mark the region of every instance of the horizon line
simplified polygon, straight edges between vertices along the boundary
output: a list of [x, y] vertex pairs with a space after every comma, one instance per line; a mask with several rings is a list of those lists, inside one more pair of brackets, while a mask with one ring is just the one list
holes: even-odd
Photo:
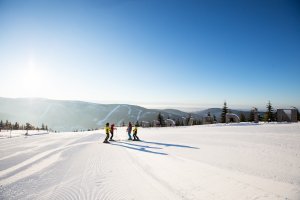
[[[91, 103], [98, 104], [104, 104], [108, 105], [117, 104], [126, 105], [139, 106], [148, 109], [159, 109], [157, 110], [173, 109], [185, 112], [195, 112], [204, 111], [209, 109], [218, 108], [222, 109], [223, 108], [223, 104], [220, 105], [222, 106], [216, 106], [216, 104], [202, 104], [202, 105], [190, 103], [173, 103], [175, 102], [170, 103], [156, 102], [152, 103], [146, 102], [127, 102], [123, 103], [119, 102], [121, 101], [95, 100], [63, 99], [59, 99], [42, 97], [4, 97], [0, 96], [0, 98], [13, 99], [39, 99], [55, 101], [63, 101]], [[247, 111], [248, 111], [255, 107], [259, 109], [259, 110], [263, 110], [267, 107], [262, 105], [258, 106], [250, 106], [242, 105], [228, 106], [228, 101], [226, 101], [228, 109], [234, 110]], [[290, 109], [294, 107], [295, 108], [299, 110], [300, 109], [296, 106], [289, 106], [281, 107], [283, 106], [276, 108], [273, 104], [273, 109], [277, 110], [278, 109]]]

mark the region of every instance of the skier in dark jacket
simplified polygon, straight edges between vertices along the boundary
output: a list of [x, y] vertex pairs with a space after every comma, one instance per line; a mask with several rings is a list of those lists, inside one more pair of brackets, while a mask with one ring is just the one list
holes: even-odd
[[132, 140], [131, 133], [132, 129], [132, 125], [130, 121], [127, 128], [128, 138], [129, 136], [128, 140]]
[[111, 136], [109, 141], [114, 141], [113, 138], [114, 134], [114, 130], [116, 130], [116, 128], [114, 126], [116, 125], [112, 124], [110, 128], [110, 130]]

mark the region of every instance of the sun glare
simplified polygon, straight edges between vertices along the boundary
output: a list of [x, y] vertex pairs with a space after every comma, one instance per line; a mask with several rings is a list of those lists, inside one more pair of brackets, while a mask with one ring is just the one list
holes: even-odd
[[41, 88], [41, 75], [34, 59], [30, 59], [25, 69], [24, 68], [23, 79], [23, 88], [25, 91], [23, 92], [26, 92], [27, 96], [34, 97], [39, 96], [39, 92]]

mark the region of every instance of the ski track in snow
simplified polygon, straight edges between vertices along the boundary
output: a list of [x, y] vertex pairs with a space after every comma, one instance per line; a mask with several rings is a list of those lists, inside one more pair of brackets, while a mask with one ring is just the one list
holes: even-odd
[[[0, 199], [78, 199], [82, 200], [105, 199], [115, 200], [124, 199], [155, 199], [159, 200], [170, 199], [196, 200], [200, 199], [217, 200], [247, 199], [264, 200], [279, 200], [283, 199], [296, 200], [300, 199], [300, 157], [297, 153], [300, 149], [300, 124], [284, 125], [249, 126], [228, 126], [224, 127], [216, 126], [208, 126], [173, 128], [140, 128], [138, 135], [145, 140], [138, 142], [123, 140], [117, 141], [110, 144], [102, 144], [104, 134], [97, 132], [89, 134], [84, 133], [70, 134], [51, 134], [27, 138], [11, 138], [0, 140], [0, 150], [9, 152], [0, 154], [0, 164], [15, 158], [16, 164], [0, 171]], [[126, 138], [125, 128], [118, 127], [118, 134], [122, 138]], [[25, 160], [18, 162], [18, 155], [33, 154]], [[267, 175], [263, 176], [265, 168], [269, 171]], [[21, 145], [25, 149], [18, 149]], [[247, 154], [241, 156], [239, 152]]]
[[40, 116], [39, 118], [42, 119], [45, 117], [43, 116], [47, 116], [46, 115], [52, 107], [52, 104], [49, 104], [45, 110]]
[[128, 109], [128, 114], [126, 115], [130, 116], [132, 111], [131, 107], [127, 105], [126, 106]]
[[137, 116], [137, 120], [138, 122], [142, 113], [142, 110], [139, 110], [139, 112]]
[[113, 113], [120, 108], [121, 105], [116, 106], [113, 110], [110, 111], [112, 112], [108, 113], [108, 115], [103, 119], [99, 121], [98, 122], [97, 124], [101, 126], [102, 126]]
[[122, 125], [122, 124], [124, 121], [124, 119], [122, 119], [118, 121], [117, 124], [118, 125]]
[[[72, 178], [74, 175], [74, 171], [79, 171], [78, 166], [72, 167], [65, 176], [70, 178], [71, 180], [60, 184], [53, 188], [52, 191], [42, 195], [43, 199], [81, 199], [85, 200], [90, 199], [140, 199], [139, 197], [147, 198], [147, 195], [134, 188], [138, 188], [139, 180], [136, 176], [137, 171], [133, 170], [134, 166], [129, 158], [124, 154], [128, 153], [119, 149], [112, 149], [119, 157], [111, 157], [112, 151], [108, 145], [97, 152], [93, 151], [85, 152], [90, 155], [88, 160], [84, 166], [80, 175], [76, 178]], [[159, 194], [152, 194], [153, 199], [157, 199]], [[128, 183], [128, 173], [133, 181]], [[101, 144], [94, 143], [96, 150]], [[147, 184], [147, 182], [142, 176], [143, 184]], [[145, 187], [152, 189], [150, 186], [142, 186]], [[143, 175], [143, 171], [138, 173]]]
[[[17, 171], [29, 165], [31, 171], [33, 167], [30, 165], [37, 165], [36, 162], [40, 162], [40, 166], [44, 166], [42, 167], [34, 167], [38, 170], [32, 170], [35, 171], [35, 172], [44, 168], [45, 164], [44, 160], [47, 158], [48, 162], [47, 165], [51, 164], [51, 162], [54, 163], [54, 160], [58, 161], [58, 157], [56, 155], [55, 159], [48, 159], [47, 157], [51, 156], [55, 157], [51, 154], [59, 154], [55, 152], [59, 152], [70, 147], [78, 145], [88, 144], [91, 142], [84, 142], [86, 143], [81, 143], [66, 145], [63, 146], [58, 148], [49, 150], [38, 154], [27, 160], [7, 169], [0, 171], [0, 174], [1, 184], [9, 184], [16, 181], [17, 180], [21, 178], [16, 178], [21, 176], [23, 178], [27, 176], [31, 175], [31, 173], [26, 173], [22, 172], [21, 171], [22, 175], [18, 175], [20, 174]], [[17, 174], [12, 173], [17, 172]]]

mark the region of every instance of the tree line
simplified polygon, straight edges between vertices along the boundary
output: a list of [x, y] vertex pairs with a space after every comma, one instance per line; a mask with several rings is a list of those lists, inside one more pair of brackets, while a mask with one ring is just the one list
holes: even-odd
[[[277, 113], [274, 109], [270, 101], [269, 101], [266, 106], [266, 112], [259, 112], [257, 108], [254, 108], [249, 111], [247, 115], [246, 116], [245, 112], [240, 112], [239, 116], [240, 120], [240, 122], [254, 122], [255, 120], [255, 116], [257, 113], [258, 121], [273, 122], [277, 121]], [[189, 116], [185, 118], [183, 118], [171, 119], [175, 122], [175, 126], [196, 125], [202, 125], [204, 122], [200, 119], [193, 119], [192, 114], [189, 114]], [[226, 114], [231, 112], [227, 105], [227, 102], [224, 102], [220, 118], [219, 117], [221, 123], [226, 123]], [[157, 121], [159, 122], [159, 126], [163, 127], [166, 126], [166, 122], [164, 117], [160, 112], [157, 117]], [[210, 123], [217, 123], [218, 121], [217, 117], [209, 112], [208, 111], [207, 116], [210, 120]], [[295, 108], [297, 111], [297, 117], [299, 121], [300, 119], [300, 114], [297, 108]], [[137, 120], [136, 125], [138, 126], [142, 125]], [[150, 127], [155, 125], [151, 124], [150, 122]]]
[[[178, 126], [195, 125], [201, 125], [202, 123], [203, 122], [199, 119], [194, 119], [192, 116], [192, 114], [190, 114], [186, 117], [171, 119], [170, 117], [166, 117], [165, 119], [164, 115], [159, 112], [156, 119], [150, 122], [148, 122], [148, 127], [157, 127], [157, 126], [161, 127], [170, 126], [170, 125], [171, 124], [167, 125], [166, 120], [171, 120], [175, 123], [171, 126]], [[143, 122], [136, 121], [135, 124], [135, 126], [139, 126], [137, 127], [143, 126]], [[123, 121], [123, 126], [125, 126], [124, 122]]]
[[[270, 101], [269, 100], [266, 106], [266, 112], [263, 113], [263, 115], [258, 114], [259, 121], [272, 122], [278, 121], [277, 120], [277, 113], [274, 109]], [[255, 116], [255, 112], [258, 112], [257, 108], [255, 108], [251, 110], [250, 109], [250, 113], [247, 119], [244, 113], [245, 112], [241, 112], [239, 117], [241, 122], [247, 122], [245, 121], [251, 122], [255, 121], [254, 116]], [[227, 107], [227, 103], [225, 101], [222, 110], [221, 119], [221, 123], [225, 123], [226, 121], [226, 115], [227, 113], [231, 113], [230, 109]], [[298, 120], [300, 120], [300, 116], [299, 112], [297, 108], [295, 108], [297, 111], [297, 116]]]
[[13, 123], [7, 120], [4, 123], [1, 119], [0, 124], [0, 131], [3, 130], [39, 130], [37, 131], [41, 130], [45, 130], [48, 131], [48, 126], [43, 123], [42, 123], [41, 127], [35, 126], [33, 126], [33, 125], [29, 123], [21, 124], [17, 122]]

